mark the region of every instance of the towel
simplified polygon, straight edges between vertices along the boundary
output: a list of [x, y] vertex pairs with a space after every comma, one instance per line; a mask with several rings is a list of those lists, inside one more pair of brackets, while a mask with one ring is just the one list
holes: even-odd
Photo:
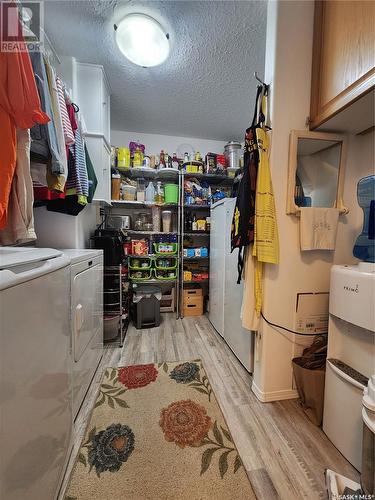
[[335, 245], [339, 213], [339, 209], [332, 208], [304, 207], [306, 208], [301, 208], [300, 227], [300, 245], [302, 251], [313, 250], [335, 250]]

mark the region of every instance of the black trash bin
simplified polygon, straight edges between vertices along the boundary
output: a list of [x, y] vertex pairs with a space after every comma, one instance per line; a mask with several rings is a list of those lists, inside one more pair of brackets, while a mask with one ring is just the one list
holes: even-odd
[[133, 287], [133, 305], [132, 309], [133, 315], [133, 323], [137, 329], [156, 327], [160, 325], [160, 303], [162, 294], [160, 288], [155, 286], [139, 285], [137, 287]]

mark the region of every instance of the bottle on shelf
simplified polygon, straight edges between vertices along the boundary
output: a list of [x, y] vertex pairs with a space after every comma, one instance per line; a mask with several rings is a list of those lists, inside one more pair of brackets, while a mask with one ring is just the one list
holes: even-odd
[[190, 211], [186, 218], [186, 232], [191, 232], [192, 230], [192, 219]]
[[197, 231], [197, 221], [195, 213], [193, 216], [192, 223], [192, 232]]
[[190, 231], [189, 220], [188, 216], [186, 216], [186, 218], [184, 220], [184, 230], [185, 232], [189, 232]]
[[159, 204], [160, 204], [164, 203], [164, 189], [161, 181], [158, 181], [156, 186], [155, 195], [155, 202]]
[[140, 145], [138, 140], [136, 148], [134, 152], [133, 161], [133, 167], [142, 167], [143, 163], [144, 156], [140, 146]]
[[173, 153], [172, 162], [172, 168], [177, 169], [179, 168], [179, 164], [177, 156], [175, 152]]
[[152, 181], [150, 180], [146, 189], [145, 194], [145, 201], [148, 202], [154, 202], [155, 198], [155, 189]]
[[171, 166], [171, 159], [167, 152], [165, 152], [164, 155], [165, 168], [170, 168]]
[[209, 232], [210, 232], [210, 218], [208, 215], [206, 218], [206, 231]]
[[184, 163], [188, 163], [190, 160], [188, 152], [185, 152], [184, 155]]
[[160, 169], [165, 168], [166, 164], [165, 166], [165, 154], [163, 149], [162, 149], [159, 156], [159, 167]]

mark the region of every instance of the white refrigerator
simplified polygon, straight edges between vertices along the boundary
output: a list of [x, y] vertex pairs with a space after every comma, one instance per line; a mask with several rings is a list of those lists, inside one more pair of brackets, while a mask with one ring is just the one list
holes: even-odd
[[210, 295], [209, 318], [212, 325], [223, 338], [244, 367], [251, 373], [253, 370], [254, 350], [253, 332], [242, 328], [241, 312], [243, 289], [243, 283], [237, 285], [237, 267], [238, 249], [231, 253], [231, 243], [230, 238], [232, 218], [236, 201], [236, 198], [227, 198], [217, 202], [211, 206], [210, 264]]

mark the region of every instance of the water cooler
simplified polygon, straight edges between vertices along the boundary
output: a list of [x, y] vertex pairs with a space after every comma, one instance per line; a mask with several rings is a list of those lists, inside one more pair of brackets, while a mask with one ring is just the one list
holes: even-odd
[[374, 309], [375, 293], [374, 211], [375, 185], [375, 175], [359, 180], [357, 192], [358, 201], [364, 212], [364, 220], [363, 229], [354, 246], [353, 255], [363, 260], [357, 265], [334, 265], [331, 271], [329, 331], [323, 424], [323, 429], [328, 437], [353, 466], [360, 471], [362, 467], [362, 442], [363, 436], [362, 403], [363, 392], [370, 378], [375, 373], [375, 313]]
[[363, 228], [355, 243], [353, 255], [362, 261], [357, 265], [336, 265], [332, 267], [331, 274], [329, 317], [329, 328], [323, 423], [323, 430], [331, 441], [351, 464], [361, 472], [361, 486], [330, 470], [326, 470], [326, 481], [329, 498], [335, 499], [351, 491], [360, 491], [370, 495], [374, 493], [374, 459], [375, 403], [375, 315], [374, 307], [375, 293], [375, 175], [359, 180], [357, 191], [358, 202], [364, 212]]

